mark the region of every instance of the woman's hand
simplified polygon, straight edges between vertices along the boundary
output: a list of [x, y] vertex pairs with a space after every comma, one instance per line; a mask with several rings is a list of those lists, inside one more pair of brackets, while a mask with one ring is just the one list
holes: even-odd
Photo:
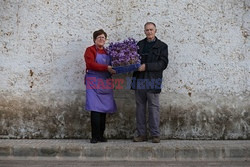
[[108, 66], [108, 72], [112, 73], [110, 74], [115, 74], [116, 72], [113, 68], [112, 70], [112, 66]]

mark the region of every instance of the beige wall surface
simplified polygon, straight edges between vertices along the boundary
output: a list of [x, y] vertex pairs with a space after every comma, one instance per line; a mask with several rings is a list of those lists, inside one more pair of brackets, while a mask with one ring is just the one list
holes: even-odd
[[[108, 41], [106, 47], [111, 42], [121, 41], [129, 37], [139, 40], [144, 39], [143, 25], [148, 21], [154, 21], [157, 26], [157, 37], [169, 45], [169, 67], [164, 71], [163, 86], [161, 97], [161, 130], [162, 138], [169, 139], [173, 138], [182, 139], [250, 139], [250, 0], [177, 0], [116, 0], [17, 0], [1, 0], [0, 6], [0, 138], [90, 138], [90, 125], [89, 112], [84, 110], [85, 100], [85, 88], [84, 84], [85, 66], [83, 55], [85, 48], [93, 44], [92, 39], [92, 32], [102, 27], [108, 34]], [[135, 111], [134, 92], [127, 87], [124, 82], [124, 89], [115, 91], [115, 97], [118, 107], [118, 112], [107, 117], [107, 125], [106, 136], [110, 138], [130, 138], [134, 135], [135, 127]], [[131, 74], [113, 76], [125, 80], [132, 75]]]

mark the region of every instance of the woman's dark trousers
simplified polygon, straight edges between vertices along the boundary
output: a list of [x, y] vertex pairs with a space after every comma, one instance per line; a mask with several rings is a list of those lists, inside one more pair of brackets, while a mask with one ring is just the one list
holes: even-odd
[[96, 139], [99, 140], [103, 138], [104, 133], [105, 129], [106, 117], [106, 113], [102, 113], [93, 111], [91, 111], [91, 121], [92, 135], [92, 139]]

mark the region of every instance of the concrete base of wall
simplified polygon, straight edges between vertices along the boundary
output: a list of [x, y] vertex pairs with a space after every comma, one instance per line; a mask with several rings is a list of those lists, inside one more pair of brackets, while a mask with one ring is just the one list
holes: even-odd
[[[85, 95], [83, 91], [45, 92], [34, 92], [30, 91], [19, 94], [12, 92], [2, 92], [0, 98], [0, 138], [33, 138], [37, 139], [46, 138], [72, 138], [76, 139], [81, 138], [89, 138], [91, 134], [90, 131], [90, 114], [83, 109], [85, 99]], [[160, 124], [162, 139], [250, 139], [250, 112], [249, 95], [233, 96], [229, 96], [200, 94], [189, 96], [182, 95], [175, 93], [161, 92], [161, 119]], [[130, 90], [115, 90], [115, 96], [118, 108], [118, 112], [107, 116], [106, 129], [106, 137], [116, 139], [129, 139], [134, 136], [135, 128], [135, 111], [134, 92]]]
[[18, 160], [16, 159], [25, 160], [67, 160], [98, 161], [166, 161], [236, 161], [249, 162], [250, 158], [250, 141], [246, 140], [242, 141], [235, 140], [225, 141], [212, 141], [176, 140], [162, 140], [161, 143], [156, 144], [150, 142], [152, 141], [135, 143], [130, 140], [110, 140], [106, 143], [101, 143], [93, 144], [89, 143], [89, 140], [0, 140], [0, 157], [1, 164], [3, 163], [1, 160]]

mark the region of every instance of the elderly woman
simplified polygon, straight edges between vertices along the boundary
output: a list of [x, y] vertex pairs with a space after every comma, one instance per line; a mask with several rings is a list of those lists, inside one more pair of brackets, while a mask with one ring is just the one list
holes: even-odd
[[[104, 30], [100, 29], [93, 33], [93, 38], [94, 44], [86, 49], [84, 56], [86, 64], [86, 73], [85, 77], [86, 91], [86, 104], [85, 108], [87, 111], [91, 111], [91, 127], [92, 137], [90, 141], [92, 143], [103, 142], [107, 142], [107, 139], [102, 135], [104, 135], [106, 120], [106, 113], [113, 113], [117, 111], [116, 104], [114, 100], [113, 93], [113, 86], [107, 86], [107, 83], [110, 83], [111, 79], [111, 75], [115, 73], [111, 66], [111, 58], [106, 52], [104, 48], [105, 43], [107, 38], [107, 34]], [[111, 85], [113, 84], [108, 84]]]

